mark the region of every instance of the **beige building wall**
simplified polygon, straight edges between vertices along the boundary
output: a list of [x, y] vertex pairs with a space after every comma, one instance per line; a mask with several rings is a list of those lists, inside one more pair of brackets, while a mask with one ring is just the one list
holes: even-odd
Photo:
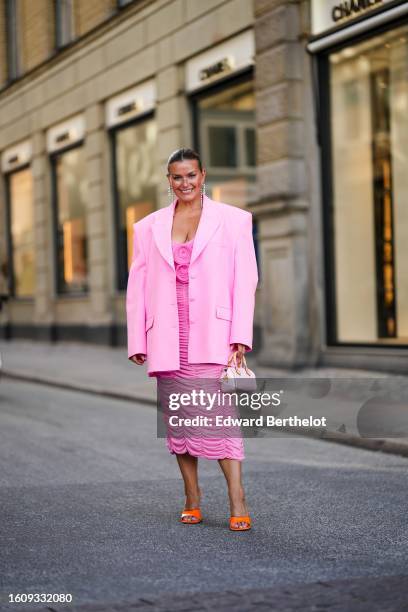
[[[17, 16], [18, 22], [20, 45], [19, 44], [20, 54], [21, 76], [53, 57], [56, 48], [55, 3], [51, 0], [18, 0], [17, 4], [18, 12]], [[73, 20], [74, 26], [73, 41], [84, 36], [120, 12], [116, 0], [73, 0]], [[0, 0], [0, 87], [7, 83], [6, 45], [7, 39], [5, 25], [6, 17], [6, 0]]]
[[55, 32], [54, 21], [54, 4], [48, 0], [20, 0], [19, 6], [20, 10], [19, 20], [21, 31], [21, 63], [23, 73], [29, 71], [46, 60], [53, 53]]
[[5, 8], [5, 0], [0, 0], [0, 90], [5, 84], [7, 79], [6, 38]]
[[74, 0], [75, 24], [75, 32], [76, 36], [82, 36], [111, 17], [116, 12], [117, 4], [117, 0], [86, 0], [85, 2], [82, 0]]
[[[167, 180], [165, 176], [165, 163], [170, 152], [178, 147], [192, 142], [190, 120], [184, 88], [185, 75], [184, 64], [190, 57], [253, 26], [253, 4], [247, 0], [210, 0], [206, 2], [175, 0], [158, 0], [154, 2], [134, 2], [92, 31], [91, 35], [53, 58], [45, 70], [44, 65], [0, 94], [0, 151], [24, 139], [31, 138], [34, 144], [32, 168], [34, 179], [37, 293], [32, 303], [12, 299], [1, 316], [11, 324], [34, 324], [38, 337], [51, 337], [55, 326], [65, 326], [68, 335], [70, 326], [78, 332], [91, 328], [91, 338], [109, 340], [110, 330], [125, 326], [124, 292], [115, 292], [115, 244], [109, 143], [105, 125], [105, 101], [111, 97], [150, 78], [156, 79], [157, 103], [155, 114], [158, 126], [158, 155], [162, 176], [158, 191], [158, 200], [161, 206], [167, 205]], [[53, 230], [52, 226], [49, 159], [46, 150], [45, 133], [48, 128], [78, 113], [84, 113], [86, 120], [86, 151], [89, 185], [87, 225], [89, 255], [90, 293], [85, 297], [56, 297], [54, 283]], [[112, 10], [112, 1], [86, 2], [89, 12], [80, 13], [80, 28], [92, 28], [106, 13], [95, 9]]]

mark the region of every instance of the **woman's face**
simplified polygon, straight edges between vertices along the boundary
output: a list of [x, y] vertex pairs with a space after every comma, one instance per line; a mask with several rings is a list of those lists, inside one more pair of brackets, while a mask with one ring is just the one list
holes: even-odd
[[202, 173], [199, 168], [197, 160], [183, 160], [185, 161], [173, 162], [169, 167], [169, 182], [177, 198], [188, 203], [197, 199], [200, 195], [200, 188], [205, 179], [206, 172], [204, 168]]

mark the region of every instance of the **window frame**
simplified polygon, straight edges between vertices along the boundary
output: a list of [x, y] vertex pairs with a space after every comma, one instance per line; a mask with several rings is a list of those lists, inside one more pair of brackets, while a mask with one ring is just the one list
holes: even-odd
[[122, 255], [124, 251], [120, 230], [120, 202], [117, 184], [118, 179], [117, 168], [116, 134], [121, 131], [151, 120], [158, 120], [154, 109], [146, 112], [136, 117], [113, 126], [108, 129], [108, 133], [110, 153], [111, 171], [112, 209], [114, 234], [114, 258], [115, 256], [114, 271], [115, 277], [114, 282], [115, 292], [120, 295], [126, 291], [127, 280], [128, 276], [127, 265], [127, 261], [122, 261]]
[[[15, 271], [12, 229], [12, 220], [11, 181], [11, 177], [22, 171], [28, 170], [32, 170], [31, 163], [28, 162], [4, 174], [5, 186], [5, 210], [6, 242], [6, 252], [8, 263], [8, 284], [9, 298], [18, 301], [32, 303], [35, 299], [35, 290], [32, 296], [22, 296], [16, 295]], [[34, 206], [34, 202], [32, 202], [33, 208]]]
[[193, 138], [193, 147], [198, 151], [201, 146], [198, 120], [199, 114], [199, 101], [202, 99], [222, 91], [228, 87], [241, 84], [250, 81], [255, 82], [255, 71], [253, 65], [242, 70], [229, 75], [222, 78], [213, 83], [209, 83], [205, 85], [198, 90], [190, 93], [188, 97], [191, 111], [190, 115], [191, 119], [191, 131]]
[[[252, 81], [255, 85], [255, 67], [252, 65], [218, 80], [214, 83], [204, 85], [200, 89], [190, 93], [188, 100], [190, 111], [191, 131], [193, 142], [193, 148], [199, 153], [200, 149], [199, 106], [200, 100], [222, 91], [229, 87]], [[261, 266], [259, 242], [259, 235], [257, 219], [253, 216], [253, 226], [252, 230], [259, 277], [259, 287], [261, 284]], [[255, 165], [247, 168], [256, 170], [257, 163]], [[255, 162], [257, 162], [257, 155], [255, 153]], [[230, 168], [225, 169], [230, 171]]]
[[[56, 168], [57, 159], [66, 153], [76, 148], [85, 147], [85, 138], [80, 140], [56, 151], [50, 152], [48, 156], [50, 172], [51, 203], [52, 245], [53, 277], [54, 286], [53, 293], [55, 299], [65, 299], [83, 297], [87, 297], [90, 295], [89, 274], [89, 259], [87, 259], [87, 285], [85, 290], [65, 292], [61, 290], [59, 279], [58, 240], [57, 241], [58, 230], [58, 196], [57, 173], [57, 166]], [[85, 208], [85, 217], [88, 211]], [[88, 234], [86, 238], [88, 242]], [[87, 227], [87, 223], [84, 225]]]
[[127, 6], [133, 3], [135, 1], [133, 0], [117, 0], [117, 7], [120, 11], [120, 9], [124, 9]]
[[21, 41], [19, 23], [19, 0], [5, 0], [5, 4], [4, 8], [5, 12], [5, 24], [6, 46], [7, 74], [8, 84], [18, 79], [21, 76], [22, 72], [20, 45]]
[[[56, 50], [60, 50], [69, 45], [75, 38], [75, 10], [73, 0], [54, 0], [55, 33], [55, 46]], [[69, 14], [68, 16], [66, 2], [69, 1]]]

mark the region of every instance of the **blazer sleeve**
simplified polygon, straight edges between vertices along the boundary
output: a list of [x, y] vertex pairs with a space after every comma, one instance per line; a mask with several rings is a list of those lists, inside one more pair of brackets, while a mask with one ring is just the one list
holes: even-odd
[[234, 276], [233, 293], [232, 320], [230, 338], [230, 344], [240, 343], [246, 346], [248, 351], [252, 350], [253, 332], [253, 323], [255, 303], [255, 294], [258, 282], [258, 271], [252, 233], [252, 214], [248, 212], [244, 223], [236, 242], [234, 258]]
[[131, 266], [129, 271], [126, 296], [127, 329], [128, 349], [128, 358], [139, 353], [146, 354], [146, 343], [145, 320], [146, 320], [145, 307], [146, 260], [140, 235], [140, 224], [136, 222], [133, 226], [133, 250]]

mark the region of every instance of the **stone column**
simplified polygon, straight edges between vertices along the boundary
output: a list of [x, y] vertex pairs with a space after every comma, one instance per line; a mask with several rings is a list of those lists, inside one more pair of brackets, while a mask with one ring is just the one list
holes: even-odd
[[55, 270], [53, 236], [53, 224], [51, 200], [51, 192], [45, 133], [41, 131], [35, 131], [32, 136], [33, 151], [32, 166], [34, 221], [35, 251], [35, 275], [34, 318], [35, 332], [38, 339], [47, 340], [55, 339], [54, 331], [55, 312], [54, 293], [55, 289], [53, 276]]
[[306, 3], [299, 0], [255, 0], [256, 76], [255, 82], [257, 106], [258, 160], [258, 200], [250, 206], [258, 220], [261, 276], [260, 287], [260, 310], [262, 330], [262, 346], [257, 358], [260, 365], [293, 368], [312, 364], [317, 357], [313, 348], [311, 293], [309, 212], [310, 200], [308, 181], [308, 149], [306, 145], [310, 119], [305, 103], [305, 82], [309, 77], [304, 72], [306, 52], [302, 30]]
[[85, 149], [88, 183], [87, 212], [88, 267], [89, 279], [89, 308], [85, 321], [89, 328], [89, 340], [95, 343], [110, 344], [114, 342], [112, 336], [112, 324], [114, 316], [109, 287], [109, 266], [114, 264], [115, 259], [112, 241], [113, 232], [108, 230], [108, 224], [113, 222], [113, 215], [108, 206], [109, 187], [107, 177], [107, 151], [108, 147], [107, 136], [105, 132], [103, 106], [97, 103], [93, 103], [85, 111], [86, 131]]
[[[182, 68], [172, 65], [162, 68], [157, 76], [157, 117], [158, 139], [158, 195], [159, 207], [164, 207], [169, 203], [168, 192], [168, 183], [166, 175], [166, 163], [171, 152], [182, 146], [191, 146], [191, 135], [189, 131], [188, 111], [186, 101], [179, 93], [183, 76]], [[181, 117], [185, 118], [184, 123]]]

